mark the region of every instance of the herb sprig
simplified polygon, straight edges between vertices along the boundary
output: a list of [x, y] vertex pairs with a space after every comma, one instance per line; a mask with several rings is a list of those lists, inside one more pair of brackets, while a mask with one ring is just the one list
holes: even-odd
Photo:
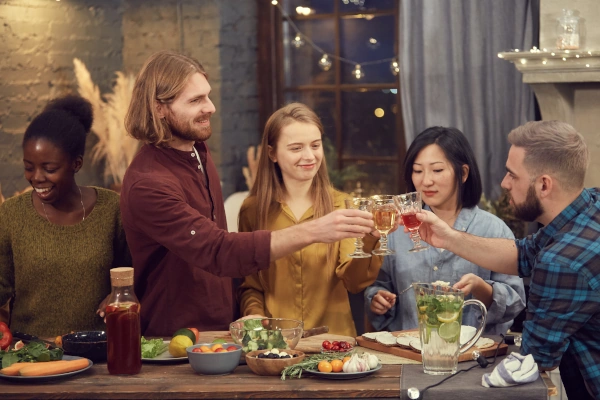
[[303, 371], [307, 370], [316, 371], [319, 363], [319, 362], [324, 360], [331, 361], [335, 359], [340, 359], [340, 355], [332, 354], [315, 354], [305, 358], [302, 362], [289, 366], [284, 369], [281, 374], [281, 380], [285, 380], [286, 377], [295, 378], [301, 378]]

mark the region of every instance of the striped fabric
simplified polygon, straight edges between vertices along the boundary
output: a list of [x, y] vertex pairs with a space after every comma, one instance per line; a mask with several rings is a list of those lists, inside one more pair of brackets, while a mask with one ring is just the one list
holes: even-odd
[[532, 354], [540, 367], [549, 368], [558, 366], [564, 353], [569, 352], [575, 357], [582, 375], [595, 398], [600, 398], [600, 196], [598, 188], [586, 189], [548, 225], [529, 237], [516, 241], [519, 254], [519, 276], [531, 276], [530, 293], [527, 309], [527, 319], [524, 324], [522, 354]]

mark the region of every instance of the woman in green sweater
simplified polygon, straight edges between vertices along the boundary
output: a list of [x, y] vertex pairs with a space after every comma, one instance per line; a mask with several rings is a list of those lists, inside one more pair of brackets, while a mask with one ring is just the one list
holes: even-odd
[[75, 331], [104, 329], [103, 319], [96, 314], [99, 305], [110, 292], [109, 268], [131, 264], [120, 216], [118, 194], [102, 188], [79, 186], [75, 180], [75, 174], [82, 168], [86, 137], [92, 123], [92, 108], [89, 102], [78, 96], [67, 96], [52, 101], [31, 123], [25, 133], [22, 146], [25, 175], [33, 190], [7, 200], [0, 207], [0, 305], [10, 302], [10, 330], [46, 337]]

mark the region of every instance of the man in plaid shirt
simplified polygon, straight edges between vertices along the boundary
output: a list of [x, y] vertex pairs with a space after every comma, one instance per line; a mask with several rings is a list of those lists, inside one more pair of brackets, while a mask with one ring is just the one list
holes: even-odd
[[600, 399], [600, 189], [585, 189], [583, 185], [589, 157], [588, 149], [581, 135], [570, 125], [557, 121], [530, 122], [511, 131], [508, 137], [511, 146], [506, 164], [507, 173], [501, 185], [510, 195], [516, 217], [528, 221], [536, 221], [545, 226], [539, 232], [522, 239], [513, 240], [478, 237], [454, 230], [430, 212], [425, 211], [417, 216], [425, 223], [420, 227], [421, 237], [433, 246], [446, 249], [484, 268], [501, 273], [531, 277], [526, 321], [524, 322], [522, 352], [533, 356], [541, 370], [551, 370], [559, 366], [562, 379], [570, 399]]

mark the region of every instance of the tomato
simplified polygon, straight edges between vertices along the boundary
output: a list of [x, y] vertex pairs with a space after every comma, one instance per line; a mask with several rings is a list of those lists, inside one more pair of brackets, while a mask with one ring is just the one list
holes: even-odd
[[236, 351], [238, 348], [234, 346], [229, 346], [228, 348], [227, 346], [227, 351]]
[[341, 341], [339, 345], [340, 349], [347, 349], [348, 343], [344, 341]]
[[200, 348], [194, 348], [192, 351], [192, 352], [197, 353], [202, 353], [202, 349]]
[[215, 353], [222, 352], [227, 352], [227, 350], [221, 347], [214, 350]]
[[330, 350], [332, 346], [332, 344], [328, 341], [327, 340], [322, 343], [322, 347], [326, 350]]
[[12, 338], [13, 338], [10, 330], [7, 324], [3, 322], [0, 322], [0, 350], [4, 350], [9, 348], [12, 342]]
[[339, 345], [333, 345], [331, 348], [332, 351], [339, 351], [340, 349]]
[[323, 360], [319, 362], [318, 366], [318, 370], [321, 372], [327, 373], [332, 372], [332, 364], [325, 360]]
[[339, 346], [340, 342], [336, 341], [333, 341], [332, 344], [332, 346]]
[[341, 372], [343, 368], [343, 362], [340, 360], [336, 359], [331, 361], [332, 371], [335, 372]]
[[344, 364], [350, 360], [352, 358], [349, 356], [345, 356], [347, 357], [344, 357], [342, 361], [343, 363]]
[[194, 333], [195, 337], [195, 342], [196, 344], [199, 340], [199, 330], [196, 328], [186, 328], [192, 331]]

